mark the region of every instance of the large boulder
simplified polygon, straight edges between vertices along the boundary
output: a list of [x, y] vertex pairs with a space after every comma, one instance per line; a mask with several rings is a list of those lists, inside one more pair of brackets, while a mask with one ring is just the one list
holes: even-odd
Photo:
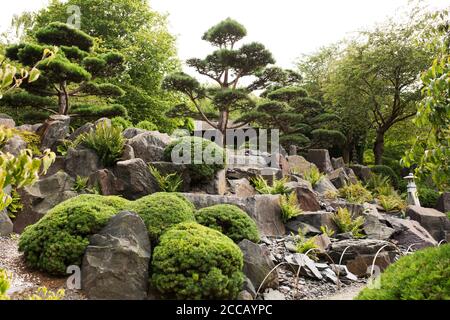
[[349, 168], [353, 170], [354, 174], [364, 183], [367, 183], [368, 181], [371, 177], [372, 173], [370, 168], [369, 167], [358, 164], [353, 164], [355, 165], [351, 165]]
[[2, 149], [2, 152], [7, 153], [9, 153], [15, 156], [16, 156], [23, 150], [27, 148], [27, 142], [25, 142], [19, 135], [15, 135], [9, 139], [5, 144]]
[[84, 148], [77, 149], [69, 148], [65, 160], [65, 171], [74, 178], [78, 176], [83, 177], [88, 177], [93, 173], [101, 169], [102, 167], [100, 160], [96, 152], [90, 149]]
[[15, 126], [15, 121], [9, 116], [5, 114], [0, 114], [0, 127], [2, 126], [8, 128], [14, 128]]
[[95, 125], [91, 123], [88, 122], [83, 125], [75, 130], [74, 132], [69, 135], [68, 140], [73, 141], [75, 141], [80, 135], [89, 133], [90, 132], [95, 129]]
[[323, 177], [319, 182], [318, 181], [314, 187], [314, 191], [318, 192], [322, 196], [327, 194], [328, 193], [337, 193], [338, 191], [337, 189], [331, 182], [327, 177]]
[[429, 234], [429, 232], [416, 221], [403, 219], [398, 218], [391, 215], [386, 214], [382, 216], [387, 220], [389, 226], [393, 228], [396, 232], [391, 236], [391, 240], [398, 245], [405, 247], [413, 246], [414, 249], [419, 249], [431, 246], [437, 245], [437, 241]]
[[254, 168], [264, 168], [269, 166], [267, 159], [261, 156], [255, 156], [242, 154], [228, 153], [227, 160], [228, 164], [227, 167], [230, 168], [253, 167]]
[[149, 273], [149, 265], [151, 253], [151, 246], [146, 226], [143, 221], [137, 214], [130, 212], [121, 212], [112, 218], [108, 224], [97, 234], [90, 237], [90, 244], [87, 248], [82, 263], [82, 288], [89, 299], [126, 300], [144, 300], [147, 296]]
[[437, 210], [429, 208], [425, 208], [416, 206], [408, 206], [406, 211], [406, 215], [412, 219], [418, 222], [432, 235], [435, 240], [439, 241], [447, 239], [447, 234], [450, 234], [450, 221], [447, 216], [443, 213]]
[[117, 162], [112, 171], [117, 180], [115, 185], [116, 187], [115, 194], [124, 196], [126, 198], [132, 200], [138, 199], [146, 195], [157, 192], [159, 188], [154, 178], [151, 174], [146, 163], [139, 158]]
[[345, 168], [345, 162], [342, 156], [338, 158], [331, 158], [332, 165], [335, 170], [339, 169], [340, 168]]
[[279, 204], [279, 195], [256, 195], [252, 197], [242, 198], [234, 196], [225, 196], [191, 193], [184, 193], [183, 195], [190, 201], [192, 202], [197, 209], [208, 207], [219, 204], [232, 204], [237, 206], [246, 212], [249, 216], [255, 220], [259, 230], [262, 235], [271, 236], [281, 236], [285, 234], [285, 228], [281, 218], [281, 210]]
[[444, 213], [449, 213], [450, 211], [450, 192], [444, 192], [439, 198], [437, 202], [436, 209]]
[[77, 192], [73, 191], [74, 181], [68, 174], [62, 171], [60, 171], [53, 175], [40, 180], [33, 185], [18, 190], [21, 197], [21, 201], [23, 205], [23, 209], [16, 216], [14, 223], [14, 232], [21, 233], [26, 226], [33, 224], [40, 220], [48, 211], [58, 204], [73, 197], [77, 196]]
[[331, 161], [328, 150], [324, 149], [310, 149], [307, 154], [306, 159], [310, 162], [314, 163], [318, 168], [320, 171], [327, 174], [333, 171], [333, 167], [331, 163]]
[[58, 142], [66, 138], [69, 133], [70, 129], [70, 117], [62, 115], [52, 115], [37, 131], [41, 138], [41, 148], [45, 149], [49, 148], [54, 150]]
[[306, 160], [304, 157], [296, 155], [292, 155], [287, 157], [287, 159], [291, 173], [294, 173], [302, 175], [311, 170], [312, 167], [316, 167], [316, 165]]
[[339, 168], [329, 173], [327, 176], [331, 183], [338, 189], [339, 189], [349, 184], [350, 184], [350, 179], [346, 172], [344, 168]]
[[361, 215], [364, 217], [364, 221], [363, 230], [369, 239], [387, 240], [391, 238], [396, 231], [392, 228], [387, 226], [385, 220], [378, 211], [375, 205], [366, 203], [362, 206], [364, 210]]
[[260, 292], [264, 291], [267, 288], [277, 288], [279, 284], [278, 279], [278, 274], [276, 270], [269, 274], [275, 266], [270, 256], [270, 252], [265, 245], [259, 245], [245, 239], [239, 245], [244, 257], [244, 266], [243, 271], [247, 278], [249, 278], [255, 289], [261, 288]]
[[146, 132], [147, 131], [142, 129], [136, 128], [128, 128], [124, 130], [122, 134], [124, 138], [129, 139], [131, 139], [138, 135]]
[[147, 163], [149, 162], [162, 161], [163, 157], [164, 149], [171, 141], [170, 137], [166, 134], [161, 133], [156, 131], [149, 131], [137, 135], [130, 139], [127, 143], [134, 149], [135, 157], [143, 160]]
[[12, 233], [13, 231], [13, 224], [7, 213], [6, 209], [1, 211], [0, 212], [0, 236], [6, 236]]
[[316, 230], [320, 230], [321, 226], [325, 226], [333, 230], [338, 230], [332, 218], [332, 213], [323, 211], [317, 211], [315, 212], [304, 212], [300, 215], [296, 217], [289, 222], [289, 229], [296, 230], [300, 228], [305, 227], [307, 224], [312, 231]]
[[203, 191], [209, 194], [218, 195], [223, 195], [227, 192], [227, 187], [226, 170], [220, 170], [215, 174], [213, 179], [202, 184], [197, 186], [197, 188], [201, 191]]
[[298, 186], [293, 190], [296, 192], [298, 203], [300, 207], [303, 211], [319, 211], [321, 208], [320, 204], [316, 195], [316, 193], [309, 188], [304, 186]]
[[235, 167], [233, 168], [227, 168], [226, 175], [227, 179], [240, 179], [244, 178], [250, 181], [254, 178], [258, 177], [262, 177], [270, 183], [275, 179], [281, 179], [283, 175], [281, 170], [277, 168], [261, 167]]
[[248, 179], [243, 178], [241, 179], [228, 179], [228, 183], [230, 192], [236, 196], [239, 197], [250, 197], [256, 195], [257, 193], [255, 189], [250, 183]]

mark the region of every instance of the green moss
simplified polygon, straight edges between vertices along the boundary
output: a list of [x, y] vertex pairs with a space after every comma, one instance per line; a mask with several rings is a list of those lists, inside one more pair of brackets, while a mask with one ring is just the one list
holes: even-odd
[[128, 201], [118, 197], [107, 197], [96, 195], [80, 195], [80, 196], [70, 199], [56, 206], [45, 215], [40, 221], [33, 225], [27, 227], [21, 235], [19, 243], [19, 250], [23, 252], [28, 264], [33, 267], [54, 274], [65, 274], [67, 265], [80, 265], [83, 253], [89, 242], [88, 237], [97, 232], [106, 225], [110, 218], [121, 210], [127, 207]]
[[225, 204], [222, 204], [198, 210], [195, 216], [198, 223], [221, 232], [237, 243], [245, 239], [247, 239], [253, 242], [259, 242], [260, 238], [256, 224], [245, 212], [236, 206]]
[[356, 299], [363, 300], [450, 300], [450, 245], [446, 244], [439, 247], [428, 248], [403, 257], [395, 263], [389, 266], [381, 276], [381, 287], [377, 289], [364, 288], [360, 293]]
[[140, 215], [144, 221], [149, 232], [150, 239], [154, 242], [163, 234], [165, 230], [174, 225], [182, 222], [191, 221], [195, 221], [193, 205], [181, 195], [174, 193], [155, 193], [132, 202], [131, 209]]
[[[187, 164], [189, 170], [191, 175], [191, 180], [195, 183], [203, 182], [212, 179], [217, 172], [225, 167], [226, 157], [224, 150], [216, 144], [208, 140], [197, 137], [184, 137], [175, 141], [165, 148], [164, 155], [165, 160], [174, 162]], [[172, 152], [181, 160], [183, 161], [175, 161], [178, 159], [173, 159]]]
[[231, 299], [236, 298], [243, 285], [243, 275], [241, 271], [243, 266], [243, 255], [238, 246], [230, 239], [219, 232], [195, 223], [181, 223], [170, 229], [161, 237], [159, 245], [155, 248], [152, 263], [152, 283], [166, 298], [189, 299], [199, 300], [204, 299]]

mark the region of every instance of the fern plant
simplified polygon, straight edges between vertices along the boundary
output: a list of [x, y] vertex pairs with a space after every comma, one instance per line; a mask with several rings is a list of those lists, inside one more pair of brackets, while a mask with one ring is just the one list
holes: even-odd
[[335, 233], [335, 231], [327, 226], [328, 225], [322, 225], [320, 228], [320, 229], [322, 233], [322, 234], [326, 235], [331, 238]]
[[333, 214], [332, 219], [338, 228], [340, 233], [344, 233], [351, 232], [354, 238], [361, 238], [365, 236], [362, 233], [362, 227], [365, 221], [364, 217], [361, 216], [354, 218], [351, 214], [347, 208], [339, 208], [337, 212]]
[[370, 191], [365, 188], [361, 183], [362, 182], [359, 182], [355, 184], [350, 184], [345, 186], [340, 189], [339, 190], [339, 196], [346, 199], [347, 200], [351, 203], [362, 204], [365, 202], [369, 202], [373, 200], [373, 197]]
[[318, 259], [317, 258], [317, 252], [313, 249], [315, 249], [319, 248], [315, 241], [317, 237], [307, 238], [306, 238], [305, 234], [305, 230], [299, 229], [298, 234], [295, 238], [295, 244], [297, 253], [306, 254], [308, 251], [308, 257], [314, 260]]
[[10, 129], [3, 126], [0, 126], [0, 148], [2, 148], [11, 137], [12, 139], [13, 133], [14, 132]]
[[11, 276], [3, 269], [0, 269], [0, 301], [3, 300], [9, 300], [9, 298], [6, 294], [10, 286], [10, 280]]
[[399, 211], [403, 211], [405, 210], [407, 205], [405, 201], [399, 195], [395, 193], [396, 194], [386, 195], [381, 195], [377, 197], [379, 203], [383, 208], [386, 212]]
[[317, 167], [313, 166], [309, 169], [309, 170], [304, 173], [304, 179], [310, 182], [313, 187], [315, 187], [325, 176], [325, 175], [321, 173]]
[[100, 159], [100, 160], [105, 167], [109, 167], [114, 165], [118, 160], [121, 157], [125, 143], [125, 139], [122, 135], [122, 131], [121, 128], [116, 127], [108, 125], [106, 121], [104, 121], [97, 124], [96, 129], [82, 135], [81, 140], [82, 144], [96, 152]]
[[280, 204], [282, 219], [284, 223], [285, 223], [303, 213], [299, 206], [297, 196], [295, 192], [290, 193], [292, 194], [286, 195], [282, 195], [280, 198]]
[[7, 212], [9, 217], [12, 219], [13, 219], [17, 216], [15, 215], [20, 212], [23, 208], [23, 206], [20, 195], [17, 191], [16, 189], [12, 189], [11, 194], [11, 202], [7, 208]]
[[285, 195], [289, 194], [291, 190], [287, 187], [286, 186], [287, 181], [288, 183], [288, 178], [278, 179], [274, 179], [272, 186], [270, 186], [266, 180], [263, 177], [259, 176], [258, 177], [251, 179], [251, 182], [255, 188], [258, 193], [263, 194], [271, 194], [275, 195], [278, 194]]
[[180, 191], [181, 186], [183, 182], [182, 178], [176, 173], [173, 173], [165, 175], [161, 174], [161, 173], [158, 169], [151, 165], [149, 165], [149, 169], [151, 174], [152, 174], [162, 192], [176, 192]]
[[88, 191], [88, 187], [89, 177], [85, 177], [77, 176], [73, 185], [72, 190], [76, 192], [81, 192]]

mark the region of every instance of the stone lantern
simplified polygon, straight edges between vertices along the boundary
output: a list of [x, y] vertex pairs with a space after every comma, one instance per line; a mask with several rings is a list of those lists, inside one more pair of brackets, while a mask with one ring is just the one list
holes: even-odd
[[420, 202], [418, 196], [417, 187], [414, 180], [415, 179], [414, 175], [411, 173], [407, 176], [403, 178], [408, 181], [407, 188], [407, 204], [421, 207]]

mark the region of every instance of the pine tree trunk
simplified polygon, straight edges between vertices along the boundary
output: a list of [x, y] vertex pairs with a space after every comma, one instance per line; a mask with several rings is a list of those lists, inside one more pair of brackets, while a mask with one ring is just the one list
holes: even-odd
[[382, 165], [382, 159], [384, 152], [384, 136], [385, 132], [381, 130], [378, 130], [376, 135], [376, 139], [373, 147], [373, 151], [375, 156], [375, 164], [378, 165]]

